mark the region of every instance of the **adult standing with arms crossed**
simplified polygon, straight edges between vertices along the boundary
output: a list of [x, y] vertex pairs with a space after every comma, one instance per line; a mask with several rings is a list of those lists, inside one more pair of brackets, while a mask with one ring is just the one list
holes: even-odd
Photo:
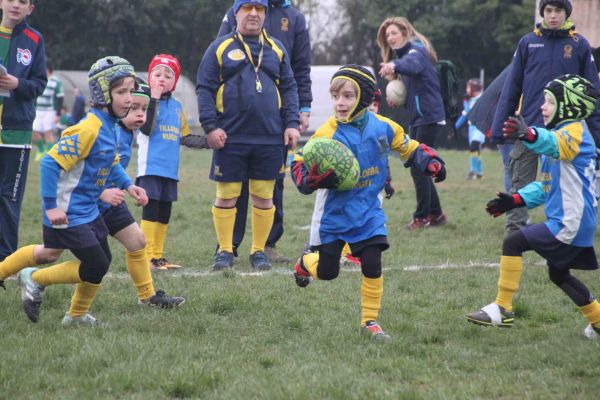
[[20, 213], [27, 176], [36, 99], [44, 90], [47, 83], [45, 50], [43, 37], [27, 23], [26, 18], [35, 10], [32, 0], [24, 1], [11, 1], [5, 0], [0, 3], [2, 18], [0, 25], [0, 58], [7, 72], [0, 77], [0, 90], [8, 92], [8, 96], [0, 96], [0, 262], [17, 249]]
[[[310, 75], [311, 67], [311, 53], [309, 32], [305, 17], [298, 9], [292, 6], [290, 0], [268, 0], [269, 8], [263, 25], [267, 33], [282, 42], [290, 58], [291, 65], [298, 88], [298, 93], [300, 117], [300, 125], [299, 130], [302, 135], [309, 127], [310, 108], [312, 102], [311, 81]], [[275, 252], [276, 244], [284, 233], [283, 222], [283, 199], [284, 177], [277, 178], [273, 198], [276, 210], [272, 228], [266, 245], [265, 252], [270, 262], [280, 262], [287, 263], [293, 260]], [[234, 228], [233, 245], [234, 253], [237, 257], [237, 250], [243, 239], [245, 231], [248, 200], [248, 182], [244, 180], [241, 194], [236, 205], [238, 211]], [[218, 33], [219, 37], [236, 30], [237, 22], [232, 8], [230, 8], [224, 18]], [[287, 157], [287, 148], [284, 148], [284, 157]]]
[[[436, 66], [437, 56], [428, 39], [417, 31], [405, 17], [393, 17], [385, 20], [379, 28], [377, 36], [377, 43], [380, 48], [383, 61], [379, 74], [389, 80], [397, 79], [400, 74], [406, 86], [407, 94], [405, 106], [409, 114], [410, 133], [412, 138], [431, 147], [435, 147], [435, 141], [445, 124], [445, 113]], [[442, 210], [439, 198], [432, 178], [415, 167], [411, 167], [411, 173], [416, 191], [417, 207], [412, 220], [406, 227], [410, 230], [427, 227], [441, 226], [447, 223], [447, 219]]]
[[252, 214], [252, 243], [250, 263], [254, 270], [264, 270], [272, 268], [263, 250], [273, 223], [275, 208], [272, 200], [275, 182], [285, 172], [283, 146], [295, 147], [299, 134], [299, 110], [297, 87], [290, 64], [290, 59], [282, 43], [268, 35], [263, 28], [268, 4], [267, 0], [235, 0], [233, 9], [237, 24], [237, 30], [215, 40], [206, 51], [198, 69], [197, 90], [200, 121], [208, 136], [208, 144], [214, 150], [210, 177], [217, 182], [216, 200], [212, 209], [214, 223], [219, 246], [213, 265], [214, 271], [233, 267], [233, 232], [236, 214], [236, 203], [241, 191], [243, 180], [249, 180], [249, 191], [253, 201]]
[[[544, 102], [543, 92], [546, 83], [564, 74], [577, 74], [589, 80], [596, 88], [600, 90], [600, 81], [588, 41], [576, 31], [574, 23], [568, 19], [572, 11], [572, 4], [570, 0], [541, 0], [539, 11], [543, 19], [534, 30], [521, 38], [513, 57], [509, 74], [504, 84], [492, 127], [491, 143], [498, 143], [500, 147], [513, 147], [510, 151], [502, 151], [503, 156], [508, 155], [509, 171], [512, 182], [512, 194], [536, 179], [538, 160], [538, 154], [525, 147], [520, 140], [505, 140], [503, 133], [503, 123], [518, 111], [528, 126], [543, 126], [542, 114], [538, 111]], [[512, 209], [507, 214], [505, 229], [506, 235], [527, 225], [528, 213], [525, 207]], [[586, 121], [597, 146], [600, 146], [600, 113], [597, 109]]]

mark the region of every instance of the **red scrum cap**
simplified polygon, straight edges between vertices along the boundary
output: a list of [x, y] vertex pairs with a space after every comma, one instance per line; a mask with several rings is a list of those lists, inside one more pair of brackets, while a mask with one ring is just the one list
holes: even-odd
[[150, 75], [154, 69], [158, 66], [163, 66], [168, 68], [173, 71], [174, 77], [174, 82], [169, 91], [174, 92], [177, 83], [180, 76], [181, 70], [181, 66], [179, 60], [175, 56], [168, 54], [158, 54], [153, 57], [149, 65], [148, 70], [148, 81], [150, 81]]

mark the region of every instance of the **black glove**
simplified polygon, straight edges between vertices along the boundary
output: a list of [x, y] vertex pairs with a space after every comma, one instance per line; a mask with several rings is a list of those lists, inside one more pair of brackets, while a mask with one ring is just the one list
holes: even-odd
[[531, 143], [535, 142], [537, 138], [537, 134], [535, 130], [527, 125], [522, 116], [519, 114], [514, 117], [510, 117], [504, 122], [503, 129], [503, 137], [513, 139], [519, 139]]
[[501, 192], [497, 192], [498, 197], [489, 201], [486, 206], [486, 210], [491, 216], [497, 217], [510, 210], [516, 208], [525, 206], [523, 198], [517, 193], [512, 195], [505, 193]]
[[386, 199], [391, 199], [391, 197], [395, 194], [395, 190], [393, 186], [391, 184], [391, 179], [388, 175], [388, 177], [385, 182], [384, 189], [386, 195], [385, 196]]

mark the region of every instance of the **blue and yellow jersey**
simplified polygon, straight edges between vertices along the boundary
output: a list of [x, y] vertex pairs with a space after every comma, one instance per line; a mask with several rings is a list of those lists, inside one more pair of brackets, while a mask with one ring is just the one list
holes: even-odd
[[190, 134], [190, 130], [182, 103], [177, 98], [171, 97], [160, 99], [156, 122], [153, 131], [147, 136], [138, 131], [137, 140], [139, 148], [138, 152], [137, 177], [151, 175], [179, 180], [178, 176], [180, 153], [180, 145], [181, 137], [186, 136]]
[[[133, 132], [125, 127], [119, 122], [116, 129], [118, 130], [119, 138], [118, 152], [119, 162], [124, 171], [128, 166], [131, 159], [133, 143]], [[98, 208], [102, 212], [112, 206], [98, 199]], [[105, 188], [113, 188], [117, 185], [112, 181], [113, 177], [112, 175], [108, 180]]]
[[123, 169], [127, 169], [132, 156], [133, 138], [134, 132], [126, 128], [120, 123], [116, 126], [119, 131], [119, 146], [118, 144], [119, 161]]
[[[68, 224], [67, 228], [91, 222], [99, 215], [97, 201], [111, 175], [113, 180], [119, 187], [126, 188], [132, 183], [119, 163], [117, 149], [119, 141], [119, 133], [116, 125], [117, 120], [106, 113], [96, 109], [92, 109], [85, 119], [76, 125], [68, 128], [63, 132], [60, 139], [44, 157], [41, 162], [40, 168], [41, 174], [41, 193], [43, 200], [43, 210], [50, 209], [58, 207], [67, 214]], [[44, 225], [51, 226], [44, 211], [43, 214]]]
[[[311, 226], [310, 245], [318, 245], [338, 240], [354, 243], [379, 235], [388, 235], [385, 225], [386, 219], [381, 203], [382, 199], [380, 194], [384, 187], [387, 176], [388, 157], [391, 150], [398, 151], [402, 160], [406, 162], [418, 147], [418, 143], [407, 136], [401, 126], [389, 119], [367, 111], [367, 121], [362, 131], [351, 124], [338, 122], [335, 118], [331, 118], [315, 132], [312, 138], [323, 137], [330, 138], [340, 141], [352, 151], [360, 164], [361, 176], [355, 189], [344, 191], [318, 189]], [[294, 162], [303, 161], [301, 149], [294, 157]]]
[[596, 145], [584, 121], [563, 123], [551, 131], [535, 127], [538, 137], [534, 143], [523, 143], [530, 149], [542, 155], [541, 182], [534, 182], [519, 190], [528, 208], [533, 208], [543, 204], [547, 220], [545, 224], [553, 235], [561, 242], [580, 247], [592, 247], [597, 223], [597, 202], [594, 191], [595, 183]]

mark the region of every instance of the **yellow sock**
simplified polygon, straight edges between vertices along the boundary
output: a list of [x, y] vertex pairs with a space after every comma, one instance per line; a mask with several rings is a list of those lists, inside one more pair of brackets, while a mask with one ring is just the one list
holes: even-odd
[[308, 271], [313, 279], [318, 279], [317, 272], [318, 263], [319, 259], [319, 254], [317, 253], [308, 253], [303, 256], [302, 261], [304, 266]]
[[74, 284], [82, 282], [82, 281], [79, 275], [79, 271], [81, 262], [78, 260], [71, 260], [53, 266], [35, 271], [31, 275], [33, 280], [44, 287], [55, 284]]
[[233, 252], [233, 233], [237, 208], [220, 208], [213, 206], [212, 208], [213, 220], [218, 241], [219, 247], [219, 251]]
[[600, 303], [596, 300], [594, 300], [589, 304], [580, 308], [581, 311], [590, 324], [594, 325], [596, 327], [600, 327]]
[[34, 255], [34, 250], [37, 245], [30, 245], [20, 248], [0, 262], [0, 280], [4, 280], [10, 276], [15, 274], [25, 268], [37, 265]]
[[134, 252], [126, 251], [126, 259], [127, 269], [135, 286], [140, 300], [145, 302], [151, 298], [155, 293], [152, 276], [146, 256], [146, 249], [142, 249]]
[[168, 228], [168, 224], [163, 224], [159, 222], [155, 222], [154, 239], [154, 247], [153, 258], [159, 259], [163, 257], [164, 244]]
[[518, 256], [501, 256], [500, 263], [500, 269], [498, 283], [498, 293], [495, 302], [507, 311], [512, 311], [512, 301], [514, 293], [517, 291], [522, 273], [523, 266], [522, 257]]
[[150, 260], [154, 257], [154, 248], [155, 228], [158, 223], [145, 220], [142, 219], [140, 227], [145, 237], [146, 241], [146, 251], [147, 259]]
[[361, 286], [361, 305], [362, 309], [361, 318], [361, 326], [365, 326], [367, 321], [376, 320], [381, 306], [381, 300], [383, 293], [383, 277], [375, 278], [368, 278], [363, 275]]
[[253, 206], [252, 209], [252, 245], [250, 253], [251, 255], [258, 251], [264, 251], [266, 243], [272, 227], [275, 211], [275, 207], [268, 209], [260, 209]]
[[345, 243], [345, 244], [342, 250], [342, 256], [346, 256], [351, 255], [351, 251], [348, 243]]
[[90, 308], [100, 284], [94, 284], [87, 282], [81, 282], [76, 285], [74, 294], [73, 294], [69, 311], [69, 316], [73, 318], [80, 317], [86, 314]]

